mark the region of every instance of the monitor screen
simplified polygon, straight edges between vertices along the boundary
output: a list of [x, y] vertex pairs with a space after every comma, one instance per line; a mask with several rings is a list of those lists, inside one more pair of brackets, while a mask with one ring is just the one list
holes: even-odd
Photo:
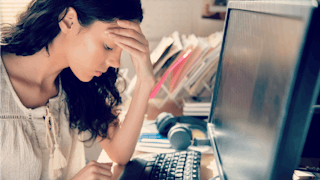
[[297, 18], [233, 9], [228, 12], [228, 17], [225, 27], [225, 33], [223, 49], [221, 53], [220, 66], [220, 78], [218, 86], [218, 93], [210, 122], [214, 124], [214, 129], [216, 150], [218, 151], [221, 165], [226, 179], [268, 179], [278, 145], [279, 141], [279, 134], [285, 114], [284, 112], [287, 104], [289, 87], [293, 77], [300, 51], [301, 38], [303, 34], [303, 22]]

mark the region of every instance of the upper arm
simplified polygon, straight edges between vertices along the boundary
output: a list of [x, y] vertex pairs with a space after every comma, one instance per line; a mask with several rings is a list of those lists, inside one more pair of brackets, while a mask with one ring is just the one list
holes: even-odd
[[97, 139], [100, 144], [101, 144], [102, 140], [105, 143], [110, 143], [112, 140], [115, 133], [119, 127], [120, 126], [120, 122], [119, 119], [116, 119], [116, 120], [108, 125], [107, 136], [107, 138], [103, 139], [101, 136], [97, 135]]

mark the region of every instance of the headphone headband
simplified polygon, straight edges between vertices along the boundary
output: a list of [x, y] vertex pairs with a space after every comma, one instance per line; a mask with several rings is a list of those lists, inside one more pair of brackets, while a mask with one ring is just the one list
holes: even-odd
[[189, 116], [178, 116], [180, 117], [175, 117], [177, 118], [177, 122], [188, 124], [195, 125], [199, 125], [203, 127], [205, 130], [207, 125], [207, 124], [204, 120], [197, 118]]

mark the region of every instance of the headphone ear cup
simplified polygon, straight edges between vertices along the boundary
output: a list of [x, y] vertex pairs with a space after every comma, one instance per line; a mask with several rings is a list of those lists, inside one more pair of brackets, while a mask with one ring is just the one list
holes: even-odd
[[160, 134], [163, 136], [167, 137], [168, 132], [172, 126], [173, 127], [176, 123], [176, 120], [172, 114], [167, 112], [161, 112], [157, 117], [155, 123]]
[[191, 143], [192, 138], [192, 134], [189, 128], [185, 125], [180, 124], [176, 124], [176, 125], [172, 127], [168, 133], [168, 138], [172, 147], [177, 150], [186, 150]]

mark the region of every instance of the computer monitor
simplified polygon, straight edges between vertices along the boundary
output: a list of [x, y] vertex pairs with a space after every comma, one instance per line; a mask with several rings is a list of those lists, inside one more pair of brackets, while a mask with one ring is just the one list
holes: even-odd
[[219, 175], [221, 180], [267, 180], [292, 179], [293, 172], [298, 167], [313, 114], [313, 107], [316, 103], [319, 92], [320, 82], [319, 68], [320, 64], [320, 24], [318, 3], [314, 1], [258, 1], [229, 1], [228, 6], [216, 82], [212, 98], [212, 103], [208, 126], [208, 133], [210, 137]]

